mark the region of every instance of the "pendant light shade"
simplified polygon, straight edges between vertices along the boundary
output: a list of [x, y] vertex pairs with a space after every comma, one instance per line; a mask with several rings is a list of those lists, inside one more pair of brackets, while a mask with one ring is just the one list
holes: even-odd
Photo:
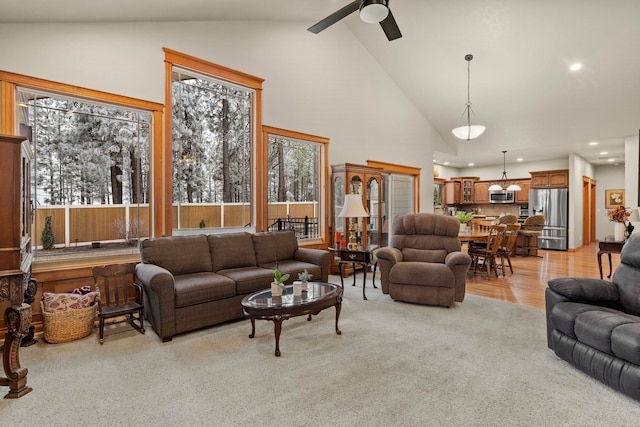
[[[471, 106], [470, 97], [470, 62], [473, 58], [473, 55], [468, 54], [464, 57], [468, 64], [468, 81], [467, 90], [468, 94], [466, 106], [460, 118], [456, 127], [451, 131], [458, 139], [469, 140], [474, 139], [480, 136], [485, 130], [485, 126], [479, 125], [475, 116], [475, 114]], [[476, 123], [477, 124], [472, 124], [472, 118]], [[466, 115], [466, 124], [464, 124], [464, 119]]]
[[361, 20], [367, 23], [378, 23], [382, 21], [387, 17], [389, 13], [388, 5], [388, 0], [364, 0], [360, 8], [360, 16]]
[[520, 186], [514, 183], [510, 183], [507, 177], [506, 170], [506, 152], [508, 151], [503, 150], [503, 173], [501, 178], [499, 182], [491, 185], [488, 190], [491, 191], [500, 191], [504, 190], [512, 192], [521, 190]]

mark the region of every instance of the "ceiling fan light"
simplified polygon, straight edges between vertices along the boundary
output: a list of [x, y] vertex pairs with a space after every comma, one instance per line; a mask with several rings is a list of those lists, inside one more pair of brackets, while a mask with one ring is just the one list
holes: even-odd
[[362, 4], [360, 11], [360, 16], [361, 20], [367, 23], [378, 23], [384, 20], [388, 16], [389, 12], [386, 0], [365, 0]]
[[481, 125], [466, 125], [455, 128], [451, 131], [457, 138], [465, 140], [469, 140], [474, 139], [478, 137], [485, 131], [486, 127]]
[[515, 184], [511, 184], [507, 187], [507, 191], [520, 191], [521, 189], [521, 187], [519, 185]]

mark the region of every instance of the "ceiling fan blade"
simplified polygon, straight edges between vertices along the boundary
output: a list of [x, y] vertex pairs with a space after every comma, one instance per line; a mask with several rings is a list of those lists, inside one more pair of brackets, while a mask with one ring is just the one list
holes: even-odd
[[387, 16], [384, 20], [379, 23], [385, 33], [389, 41], [390, 41], [403, 37], [396, 22], [390, 9]]
[[309, 31], [316, 34], [320, 32], [359, 9], [360, 4], [360, 0], [356, 0], [351, 3], [345, 6], [312, 26], [308, 28], [308, 32]]

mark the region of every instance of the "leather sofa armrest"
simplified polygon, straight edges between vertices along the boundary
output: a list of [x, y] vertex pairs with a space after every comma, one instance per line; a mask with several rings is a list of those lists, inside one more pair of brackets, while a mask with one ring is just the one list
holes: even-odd
[[590, 278], [579, 278], [569, 277], [567, 278], [558, 278], [548, 281], [548, 287], [558, 294], [563, 296], [572, 301], [576, 301], [588, 303], [617, 303], [619, 300], [619, 295], [618, 288], [611, 282], [603, 280]]
[[321, 277], [318, 279], [323, 282], [328, 282], [329, 269], [331, 261], [331, 255], [327, 250], [308, 248], [298, 248], [293, 257], [298, 261], [305, 262], [317, 265], [321, 267]]
[[454, 286], [455, 292], [455, 301], [460, 302], [464, 300], [466, 289], [466, 276], [472, 260], [470, 256], [466, 253], [454, 251], [447, 254], [445, 258], [445, 265], [453, 271], [455, 282]]
[[389, 275], [391, 268], [397, 263], [402, 262], [403, 257], [402, 253], [399, 249], [392, 247], [384, 247], [377, 249], [375, 254], [378, 261], [381, 278], [381, 289], [384, 294], [389, 294], [389, 286], [390, 282]]
[[175, 304], [174, 277], [168, 270], [153, 264], [138, 263], [136, 267], [136, 276], [140, 283], [144, 286], [145, 316], [152, 326], [163, 342], [170, 341], [175, 333]]

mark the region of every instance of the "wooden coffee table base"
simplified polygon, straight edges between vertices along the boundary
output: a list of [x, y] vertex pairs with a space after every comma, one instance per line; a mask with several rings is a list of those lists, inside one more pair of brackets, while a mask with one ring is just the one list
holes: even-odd
[[[335, 329], [337, 335], [342, 335], [338, 325], [342, 299], [342, 288], [336, 285], [330, 284], [321, 284], [315, 283], [316, 289], [323, 287], [324, 292], [319, 297], [315, 297], [305, 300], [305, 291], [299, 301], [288, 304], [278, 304], [278, 299], [282, 300], [283, 297], [270, 297], [269, 301], [276, 301], [268, 304], [253, 304], [260, 296], [266, 293], [270, 295], [270, 291], [263, 291], [252, 295], [244, 299], [242, 303], [244, 316], [250, 319], [252, 328], [249, 338], [255, 338], [255, 319], [271, 320], [274, 324], [275, 346], [275, 356], [281, 356], [279, 342], [282, 329], [282, 322], [290, 318], [307, 315], [310, 322], [313, 315], [317, 315], [321, 311], [329, 307], [335, 307], [336, 311], [335, 320]], [[313, 286], [310, 282], [309, 286]]]

